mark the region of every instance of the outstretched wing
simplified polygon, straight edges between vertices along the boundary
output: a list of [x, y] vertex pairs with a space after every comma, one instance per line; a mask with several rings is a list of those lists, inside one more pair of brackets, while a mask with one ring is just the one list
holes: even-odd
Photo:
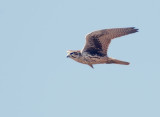
[[86, 52], [92, 55], [105, 56], [107, 55], [107, 50], [109, 45], [111, 41], [111, 39], [115, 39], [114, 38], [126, 35], [137, 32], [139, 30], [134, 28], [135, 27], [131, 27], [129, 28], [121, 28], [107, 29], [95, 31], [91, 33], [86, 36], [86, 42], [84, 48], [82, 49], [82, 53], [85, 52]]

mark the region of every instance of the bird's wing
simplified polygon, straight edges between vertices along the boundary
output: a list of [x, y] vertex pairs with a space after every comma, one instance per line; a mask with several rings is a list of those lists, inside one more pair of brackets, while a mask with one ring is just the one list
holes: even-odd
[[82, 53], [85, 52], [87, 52], [92, 55], [96, 55], [94, 54], [101, 56], [106, 56], [107, 54], [107, 50], [109, 45], [111, 41], [111, 39], [115, 39], [114, 38], [126, 35], [137, 32], [139, 30], [132, 27], [128, 27], [130, 28], [118, 28], [110, 29], [106, 29], [95, 31], [91, 33], [86, 36], [86, 42], [84, 48], [82, 49]]

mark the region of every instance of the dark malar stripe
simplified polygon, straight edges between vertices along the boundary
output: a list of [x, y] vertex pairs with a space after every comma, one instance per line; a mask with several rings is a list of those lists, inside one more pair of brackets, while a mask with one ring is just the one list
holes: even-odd
[[71, 56], [74, 58], [77, 58], [73, 56]]

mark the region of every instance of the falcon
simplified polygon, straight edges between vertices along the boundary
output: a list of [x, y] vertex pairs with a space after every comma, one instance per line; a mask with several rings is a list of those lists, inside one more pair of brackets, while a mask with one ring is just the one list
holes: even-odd
[[93, 68], [93, 64], [114, 64], [129, 65], [129, 62], [123, 61], [109, 57], [108, 57], [107, 53], [109, 45], [110, 44], [112, 39], [126, 35], [133, 33], [138, 32], [138, 29], [135, 29], [135, 27], [130, 27], [128, 28], [121, 28], [105, 29], [96, 31], [89, 33], [86, 37], [86, 42], [84, 48], [81, 50], [69, 50], [68, 49], [67, 54], [68, 52], [67, 57], [72, 59], [80, 63], [89, 65], [89, 66]]

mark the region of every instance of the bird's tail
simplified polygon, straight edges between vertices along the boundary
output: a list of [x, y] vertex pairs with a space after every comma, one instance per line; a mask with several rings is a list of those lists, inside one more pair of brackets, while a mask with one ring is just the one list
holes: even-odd
[[123, 61], [112, 58], [109, 57], [107, 63], [108, 64], [113, 64], [111, 63], [116, 64], [129, 65], [131, 63]]

